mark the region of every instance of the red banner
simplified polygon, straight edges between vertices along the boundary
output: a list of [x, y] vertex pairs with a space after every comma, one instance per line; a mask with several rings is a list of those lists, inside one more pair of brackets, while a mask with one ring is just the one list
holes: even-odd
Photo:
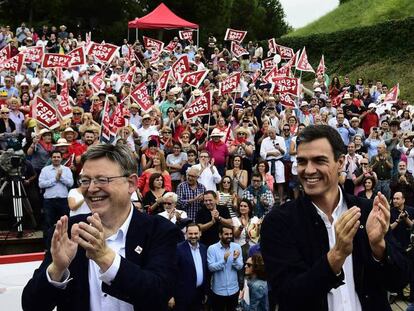
[[134, 65], [130, 67], [128, 73], [122, 77], [121, 76], [121, 81], [123, 82], [127, 82], [132, 83], [133, 81], [134, 76], [137, 70], [137, 69], [136, 65]]
[[97, 92], [105, 88], [104, 77], [105, 73], [104, 71], [100, 71], [94, 75], [90, 81], [91, 84], [96, 93]]
[[262, 69], [264, 70], [268, 70], [272, 69], [275, 65], [274, 60], [273, 62], [273, 57], [272, 57], [262, 60]]
[[144, 112], [148, 111], [152, 108], [152, 104], [150, 100], [150, 95], [149, 97], [145, 81], [143, 82], [137, 86], [130, 95], [134, 100], [141, 108]]
[[212, 95], [211, 91], [208, 91], [201, 96], [199, 97], [191, 103], [188, 107], [184, 109], [183, 114], [184, 119], [190, 119], [194, 117], [200, 116], [207, 115], [211, 112], [212, 102]]
[[180, 40], [189, 40], [191, 41], [193, 37], [193, 30], [182, 30], [184, 31], [179, 31], [179, 36]]
[[316, 72], [316, 75], [322, 75], [322, 77], [325, 73], [325, 68], [326, 70], [324, 59], [324, 54], [323, 56], [322, 54], [321, 59]]
[[106, 63], [110, 62], [112, 58], [115, 54], [119, 47], [112, 44], [106, 43], [101, 44], [97, 43], [92, 43], [89, 48], [87, 54], [93, 56], [101, 62]]
[[295, 78], [285, 77], [276, 77], [272, 79], [274, 84], [271, 90], [269, 91], [273, 94], [285, 93], [290, 94], [294, 96], [299, 96], [299, 87], [300, 83], [299, 79]]
[[178, 42], [174, 41], [170, 41], [168, 45], [165, 48], [165, 50], [172, 52], [174, 51], [178, 44]]
[[39, 65], [42, 61], [43, 55], [43, 47], [37, 46], [35, 47], [28, 47], [21, 53], [25, 54], [25, 63], [39, 63]]
[[1, 63], [0, 64], [0, 71], [5, 70], [13, 71], [16, 72], [20, 72], [21, 69], [24, 63], [25, 56], [23, 53], [19, 53], [13, 57], [8, 59]]
[[39, 96], [36, 96], [34, 100], [34, 115], [37, 121], [38, 122], [43, 126], [51, 130], [58, 127], [60, 125], [56, 114], [56, 109], [50, 104], [45, 100]]
[[226, 31], [225, 37], [224, 40], [229, 41], [234, 41], [240, 43], [242, 42], [245, 37], [247, 33], [247, 31], [244, 31], [236, 30], [228, 28]]
[[219, 91], [221, 92], [218, 92], [222, 95], [229, 93], [230, 93], [238, 88], [240, 84], [241, 73], [239, 72], [234, 72], [223, 80], [220, 84]]
[[252, 83], [254, 84], [261, 75], [261, 71], [260, 70], [256, 70], [258, 71], [255, 71], [252, 77]]
[[66, 68], [70, 67], [70, 64], [72, 57], [68, 55], [64, 55], [55, 53], [45, 53], [43, 59], [41, 66], [43, 68]]
[[287, 63], [278, 70], [278, 76], [281, 77], [290, 77], [291, 75], [291, 66], [289, 62]]
[[164, 43], [162, 41], [143, 36], [143, 40], [145, 49], [150, 50], [150, 49], [154, 51], [160, 52], [162, 51], [164, 47]]
[[270, 83], [273, 83], [274, 79], [279, 76], [279, 71], [277, 65], [273, 65], [275, 66], [263, 77], [263, 81]]
[[8, 44], [0, 50], [0, 63], [2, 63], [8, 59], [11, 58], [11, 46], [12, 45]]
[[71, 106], [69, 102], [69, 96], [67, 82], [65, 81], [61, 89], [60, 95], [61, 99], [57, 105], [56, 108], [57, 112], [59, 115], [61, 119], [69, 118], [72, 117], [72, 110]]
[[296, 108], [296, 104], [293, 98], [290, 94], [286, 93], [281, 93], [277, 96], [279, 96], [279, 99], [282, 105], [289, 108]]
[[342, 92], [332, 99], [332, 105], [333, 107], [337, 107], [340, 106], [341, 103], [344, 96], [347, 92], [346, 90]]
[[306, 48], [304, 47], [300, 56], [297, 63], [296, 68], [298, 70], [310, 72], [315, 72], [314, 70], [308, 61], [308, 58], [306, 52]]
[[277, 45], [275, 39], [276, 38], [270, 38], [272, 39], [268, 39], [268, 48], [270, 53], [276, 54], [277, 52]]
[[67, 54], [68, 55], [72, 57], [71, 64], [70, 62], [71, 67], [80, 66], [85, 65], [86, 63], [85, 51], [83, 47], [84, 46], [79, 46]]
[[165, 90], [168, 84], [169, 77], [170, 75], [171, 69], [167, 69], [169, 70], [165, 70], [159, 78], [157, 82], [157, 87], [154, 96], [157, 97], [158, 97], [161, 91], [161, 90]]
[[122, 102], [120, 103], [118, 103], [112, 116], [111, 128], [111, 132], [116, 133], [118, 129], [125, 126], [126, 124], [126, 122], [124, 117], [127, 111], [127, 110]]
[[173, 78], [180, 83], [186, 73], [190, 71], [189, 60], [187, 55], [183, 53], [171, 67], [171, 71]]
[[291, 59], [294, 55], [295, 54], [293, 49], [291, 48], [280, 45], [277, 45], [277, 49], [282, 59]]
[[186, 74], [184, 77], [182, 82], [187, 84], [196, 88], [198, 88], [202, 81], [204, 80], [207, 75], [209, 71], [210, 70], [200, 70], [202, 71], [191, 72]]
[[111, 106], [109, 102], [108, 98], [106, 98], [103, 111], [103, 114], [101, 126], [101, 137], [103, 137], [107, 140], [110, 141], [115, 135], [115, 133], [111, 130], [112, 124], [111, 116], [110, 114]]
[[238, 44], [233, 41], [231, 43], [231, 53], [237, 58], [242, 56], [243, 55], [248, 55], [249, 53], [248, 51]]
[[389, 103], [396, 103], [398, 99], [399, 91], [399, 84], [397, 84], [387, 93], [384, 99], [384, 104]]

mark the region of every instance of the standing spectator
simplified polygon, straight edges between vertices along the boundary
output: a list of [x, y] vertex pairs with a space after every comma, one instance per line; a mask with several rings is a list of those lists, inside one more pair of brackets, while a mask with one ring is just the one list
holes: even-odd
[[224, 137], [223, 133], [218, 129], [214, 129], [210, 135], [211, 139], [207, 143], [205, 148], [214, 162], [213, 162], [220, 176], [225, 176], [225, 170], [226, 164], [228, 160], [229, 150], [228, 152], [227, 144], [222, 141], [222, 137]]
[[176, 206], [178, 199], [178, 197], [176, 193], [172, 192], [168, 192], [163, 195], [163, 198], [162, 205], [164, 209], [165, 210], [157, 214], [167, 219], [178, 226], [180, 229], [184, 230], [186, 225], [188, 222], [187, 214], [185, 211], [177, 209]]
[[337, 120], [336, 129], [340, 135], [342, 139], [345, 146], [347, 146], [348, 145], [350, 141], [352, 136], [356, 134], [355, 130], [347, 124], [344, 123], [345, 118], [343, 113], [338, 113], [336, 117]]
[[369, 160], [370, 160], [377, 155], [378, 151], [378, 147], [380, 144], [384, 144], [384, 142], [380, 135], [380, 129], [377, 127], [371, 128], [371, 133], [365, 141], [365, 145], [367, 148], [368, 156]]
[[20, 28], [19, 26], [16, 30], [16, 37], [19, 44], [20, 45], [23, 43], [27, 36], [28, 37], [30, 33], [30, 31], [28, 27], [27, 29], [25, 22], [22, 22]]
[[144, 196], [142, 200], [142, 204], [145, 211], [149, 214], [155, 215], [164, 211], [163, 202], [164, 204], [164, 200], [163, 196], [168, 192], [165, 190], [164, 179], [160, 173], [156, 172], [150, 175], [149, 180], [149, 190]]
[[238, 302], [239, 285], [238, 280], [238, 271], [243, 268], [243, 262], [241, 254], [241, 248], [237, 243], [231, 242], [233, 238], [233, 230], [220, 225], [219, 232], [220, 241], [212, 245], [208, 248], [207, 255], [208, 267], [212, 275], [211, 287], [212, 293], [212, 301], [213, 311], [235, 310]]
[[177, 245], [177, 269], [178, 267], [177, 282], [174, 291], [174, 297], [170, 298], [169, 306], [175, 310], [180, 311], [199, 311], [206, 296], [208, 291], [208, 279], [209, 281], [207, 258], [207, 249], [205, 245], [200, 243], [201, 231], [198, 225], [194, 223], [192, 223], [187, 226], [186, 233], [186, 240]]
[[[245, 274], [247, 282], [247, 287], [245, 286], [239, 297], [241, 298], [240, 305], [242, 311], [269, 311], [268, 290], [268, 286], [266, 281], [265, 268], [262, 256], [259, 252], [250, 257], [248, 258], [245, 264]], [[248, 295], [249, 299], [248, 303], [244, 298]], [[249, 293], [245, 293], [246, 289]]]
[[267, 185], [264, 185], [261, 173], [254, 173], [251, 180], [251, 185], [247, 187], [243, 194], [243, 198], [248, 200], [253, 203], [254, 208], [253, 215], [261, 218], [270, 211], [274, 204], [274, 198], [272, 192], [268, 189]]
[[363, 128], [366, 137], [371, 133], [371, 129], [374, 127], [378, 127], [379, 125], [379, 117], [377, 113], [376, 112], [376, 104], [371, 102], [368, 106], [368, 110], [364, 111], [359, 117], [361, 121], [361, 127]]
[[197, 213], [195, 222], [199, 225], [202, 232], [201, 242], [207, 246], [209, 246], [213, 244], [217, 241], [219, 232], [219, 226], [222, 225], [226, 226], [232, 230], [233, 224], [227, 207], [217, 206], [218, 201], [217, 192], [207, 190], [203, 196], [203, 201], [204, 205]]
[[390, 184], [391, 194], [392, 195], [397, 192], [401, 192], [404, 195], [405, 201], [409, 206], [414, 206], [414, 179], [412, 174], [407, 171], [407, 164], [403, 161], [399, 161], [397, 171], [398, 173], [392, 177]]
[[6, 150], [8, 146], [8, 142], [11, 137], [13, 136], [17, 136], [16, 127], [14, 122], [9, 118], [10, 112], [9, 108], [3, 106], [0, 110], [1, 115], [0, 122], [0, 145], [2, 150]]
[[371, 163], [372, 169], [376, 174], [378, 178], [378, 190], [389, 200], [391, 196], [390, 183], [391, 177], [391, 173], [393, 166], [392, 158], [388, 153], [385, 145], [386, 144], [382, 143], [377, 146], [378, 151], [377, 155], [371, 159]]
[[359, 192], [358, 195], [358, 197], [364, 198], [369, 200], [373, 200], [376, 194], [375, 193], [376, 180], [375, 178], [371, 176], [366, 176], [368, 177], [364, 177], [362, 182], [364, 190]]
[[199, 174], [199, 170], [193, 167], [189, 167], [186, 172], [186, 181], [179, 184], [177, 188], [178, 202], [178, 207], [183, 210], [187, 212], [188, 217], [195, 221], [197, 213], [201, 208], [201, 203], [203, 200], [203, 195], [206, 190], [205, 186], [198, 182]]
[[85, 201], [84, 194], [84, 187], [80, 186], [78, 188], [74, 188], [69, 191], [68, 196], [68, 206], [70, 210], [70, 217], [81, 214], [87, 214], [91, 213], [91, 211], [89, 207]]
[[68, 167], [61, 165], [62, 155], [59, 151], [53, 151], [51, 154], [52, 164], [44, 167], [41, 171], [39, 178], [39, 187], [45, 190], [43, 204], [45, 219], [45, 223], [44, 238], [48, 236], [48, 231], [63, 215], [69, 215], [69, 210], [67, 198], [68, 196], [68, 191], [73, 184], [73, 179], [71, 170]]
[[37, 174], [39, 175], [41, 170], [46, 164], [50, 157], [50, 153], [53, 149], [52, 138], [52, 132], [47, 129], [42, 129], [33, 139], [31, 144], [27, 150], [27, 155], [31, 157], [31, 162]]
[[362, 158], [362, 156], [355, 153], [355, 144], [352, 142], [350, 142], [347, 147], [348, 152], [345, 156], [344, 169], [345, 174], [346, 172], [346, 177], [344, 187], [345, 192], [352, 194], [354, 193], [354, 184], [352, 178], [353, 175], [355, 171], [360, 165], [359, 163]]
[[247, 187], [248, 183], [248, 174], [247, 170], [244, 170], [243, 167], [242, 157], [235, 155], [231, 161], [231, 169], [227, 170], [226, 171], [225, 175], [231, 177], [233, 184], [231, 185], [233, 193], [234, 192], [240, 199], [242, 196], [245, 188]]
[[12, 78], [10, 75], [6, 75], [4, 78], [4, 83], [5, 85], [0, 88], [0, 96], [3, 97], [7, 97], [7, 99], [9, 99], [13, 97], [19, 97], [19, 93], [18, 89], [14, 86], [14, 83]]
[[156, 173], [160, 173], [163, 178], [166, 191], [172, 191], [171, 181], [171, 177], [169, 173], [166, 169], [166, 165], [164, 155], [161, 153], [157, 153], [153, 158], [151, 167], [144, 171], [138, 180], [137, 186], [138, 188], [136, 192], [143, 196], [150, 190], [150, 178], [152, 174]]
[[166, 162], [167, 167], [169, 171], [171, 177], [172, 187], [173, 191], [176, 191], [178, 185], [181, 181], [182, 176], [181, 173], [182, 166], [186, 164], [187, 160], [187, 155], [186, 153], [181, 151], [181, 146], [179, 142], [174, 142], [173, 145], [173, 153], [167, 155]]
[[[276, 129], [272, 126], [268, 131], [268, 136], [262, 141], [260, 149], [260, 155], [263, 159], [267, 160], [270, 168], [270, 172], [272, 176], [274, 176], [277, 186], [278, 195], [279, 195], [280, 204], [284, 204], [283, 189], [283, 185], [285, 181], [284, 165], [282, 161], [283, 156], [286, 152], [286, 146], [283, 137], [276, 135]], [[272, 191], [274, 189], [269, 189]]]
[[210, 160], [210, 156], [208, 152], [204, 150], [200, 152], [199, 157], [199, 164], [192, 166], [199, 171], [199, 175], [198, 182], [204, 185], [207, 190], [217, 191], [217, 185], [221, 180], [221, 176], [218, 171], [214, 163], [214, 158]]

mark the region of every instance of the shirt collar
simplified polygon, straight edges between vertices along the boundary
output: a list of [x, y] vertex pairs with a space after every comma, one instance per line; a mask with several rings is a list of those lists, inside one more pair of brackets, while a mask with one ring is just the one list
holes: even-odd
[[[333, 223], [335, 223], [338, 218], [346, 211], [347, 207], [345, 200], [344, 202], [344, 197], [341, 189], [338, 185], [339, 195], [340, 195], [338, 203], [332, 213]], [[322, 218], [325, 223], [329, 223], [330, 224], [329, 218], [325, 213], [325, 212], [320, 209], [313, 201], [312, 203], [315, 207], [320, 217]]]
[[199, 249], [199, 244], [197, 241], [197, 245], [195, 247], [193, 246], [192, 245], [188, 240], [188, 243], [190, 247], [191, 250], [195, 250], [194, 251]]
[[117, 231], [116, 233], [115, 233], [111, 236], [107, 238], [107, 240], [112, 241], [118, 240], [123, 244], [121, 245], [125, 245], [126, 237], [129, 227], [132, 218], [133, 210], [133, 206], [131, 205], [129, 214], [128, 215], [128, 216], [124, 222], [121, 226]]

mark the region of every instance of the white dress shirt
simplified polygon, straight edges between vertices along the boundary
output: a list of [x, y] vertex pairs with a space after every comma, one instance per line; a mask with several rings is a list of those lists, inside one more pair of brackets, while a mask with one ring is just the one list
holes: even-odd
[[[276, 144], [279, 144], [279, 146], [285, 153], [286, 151], [286, 147], [284, 138], [276, 135], [275, 139], [272, 139], [269, 137], [264, 138], [261, 145], [260, 151], [260, 155], [263, 159], [268, 160], [277, 159], [281, 159], [283, 158], [283, 154], [277, 149], [275, 147]], [[279, 155], [275, 156], [267, 156], [268, 151], [269, 152], [273, 152], [275, 151], [279, 152]]]
[[[353, 273], [353, 263], [352, 254], [347, 257], [343, 266], [344, 278], [344, 284], [335, 289], [333, 289], [327, 294], [328, 308], [329, 311], [360, 311], [362, 310], [360, 302], [357, 294], [355, 288]], [[338, 204], [332, 214], [333, 222], [331, 223], [327, 215], [313, 203], [318, 213], [324, 222], [328, 234], [330, 250], [332, 249], [336, 243], [336, 239], [334, 226], [342, 214], [348, 210], [347, 206], [340, 188], [338, 186], [340, 197]]]
[[[198, 181], [200, 183], [204, 185], [206, 189], [206, 190], [210, 190], [217, 191], [217, 186], [216, 184], [220, 183], [221, 179], [221, 175], [218, 172], [217, 168], [213, 165], [213, 173], [212, 171], [210, 167], [211, 166], [207, 166], [202, 172], [199, 176]], [[201, 164], [197, 164], [192, 166], [193, 167], [197, 169], [201, 172], [202, 168], [201, 169]]]

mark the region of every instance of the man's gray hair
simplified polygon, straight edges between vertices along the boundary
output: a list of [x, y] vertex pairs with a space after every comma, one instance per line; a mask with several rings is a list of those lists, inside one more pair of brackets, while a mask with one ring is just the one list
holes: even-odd
[[163, 196], [164, 198], [168, 198], [171, 197], [174, 203], [177, 203], [178, 201], [178, 195], [174, 192], [166, 192]]
[[120, 145], [102, 144], [98, 144], [89, 147], [87, 151], [82, 155], [81, 160], [82, 165], [84, 165], [86, 161], [98, 159], [105, 158], [119, 165], [122, 171], [122, 175], [128, 176], [132, 174], [137, 173], [137, 162], [128, 146], [126, 145]]

